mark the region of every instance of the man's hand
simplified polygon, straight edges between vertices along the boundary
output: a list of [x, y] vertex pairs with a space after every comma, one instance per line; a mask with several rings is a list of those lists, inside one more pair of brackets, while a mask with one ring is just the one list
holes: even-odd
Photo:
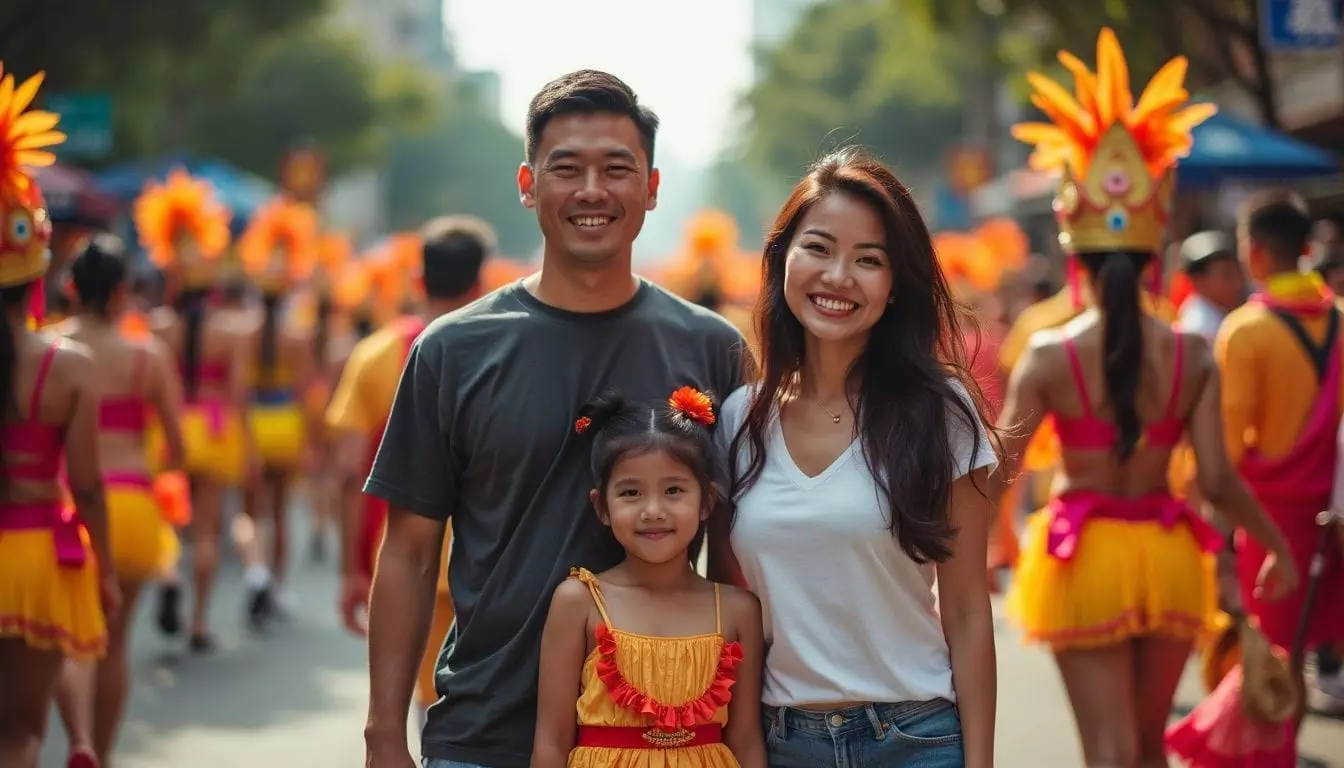
[[419, 768], [410, 752], [404, 734], [399, 745], [390, 739], [374, 738], [366, 735], [366, 768]]

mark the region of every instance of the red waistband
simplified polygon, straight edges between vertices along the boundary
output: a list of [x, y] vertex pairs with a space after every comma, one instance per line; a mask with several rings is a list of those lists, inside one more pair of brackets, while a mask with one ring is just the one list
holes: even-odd
[[147, 490], [152, 490], [153, 483], [147, 472], [140, 470], [111, 470], [103, 473], [105, 485], [109, 488], [123, 488]]
[[576, 746], [625, 749], [673, 749], [722, 743], [722, 725], [710, 724], [669, 731], [654, 727], [632, 726], [600, 726], [580, 725], [577, 729]]
[[28, 504], [0, 505], [0, 531], [21, 531], [46, 529], [51, 531], [58, 563], [62, 566], [78, 568], [85, 564], [85, 553], [80, 531], [80, 524], [73, 507], [68, 507], [58, 500]]
[[1047, 537], [1047, 548], [1050, 554], [1060, 560], [1072, 559], [1080, 540], [1082, 530], [1089, 519], [1106, 519], [1133, 522], [1156, 522], [1169, 529], [1178, 524], [1186, 525], [1204, 551], [1215, 552], [1222, 546], [1222, 537], [1215, 528], [1200, 516], [1183, 501], [1166, 492], [1157, 492], [1134, 498], [1121, 498], [1090, 490], [1067, 491], [1051, 501], [1050, 508], [1054, 515]]

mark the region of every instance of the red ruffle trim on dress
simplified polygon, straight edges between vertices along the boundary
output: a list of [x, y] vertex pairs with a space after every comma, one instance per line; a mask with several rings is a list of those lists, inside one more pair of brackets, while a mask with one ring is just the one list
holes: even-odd
[[743, 657], [741, 646], [736, 642], [725, 642], [721, 650], [715, 675], [708, 689], [700, 697], [681, 705], [669, 705], [658, 702], [635, 688], [621, 673], [616, 662], [617, 641], [614, 634], [606, 624], [596, 626], [595, 634], [599, 656], [595, 671], [605, 685], [612, 700], [626, 710], [653, 717], [653, 726], [668, 729], [697, 726], [709, 723], [718, 709], [730, 702], [732, 685], [736, 682], [736, 670]]

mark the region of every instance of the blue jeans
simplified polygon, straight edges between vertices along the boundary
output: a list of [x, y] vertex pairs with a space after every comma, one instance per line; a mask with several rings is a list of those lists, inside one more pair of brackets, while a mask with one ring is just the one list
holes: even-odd
[[763, 722], [770, 768], [961, 768], [965, 765], [959, 711], [951, 702], [941, 699], [920, 702], [880, 703], [824, 712], [763, 706]]
[[487, 768], [484, 766], [439, 759], [422, 758], [422, 768]]

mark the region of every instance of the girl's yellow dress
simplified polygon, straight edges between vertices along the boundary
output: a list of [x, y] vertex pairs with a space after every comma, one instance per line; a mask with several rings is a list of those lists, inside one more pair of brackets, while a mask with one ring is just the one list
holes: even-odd
[[589, 588], [603, 621], [595, 630], [596, 646], [583, 663], [582, 690], [576, 705], [578, 728], [576, 747], [569, 756], [569, 768], [738, 768], [739, 763], [722, 740], [722, 729], [728, 721], [727, 706], [742, 654], [740, 644], [725, 642], [721, 629], [718, 588], [715, 584], [716, 633], [686, 637], [652, 637], [623, 632], [613, 628], [596, 577], [584, 568], [570, 572]]

